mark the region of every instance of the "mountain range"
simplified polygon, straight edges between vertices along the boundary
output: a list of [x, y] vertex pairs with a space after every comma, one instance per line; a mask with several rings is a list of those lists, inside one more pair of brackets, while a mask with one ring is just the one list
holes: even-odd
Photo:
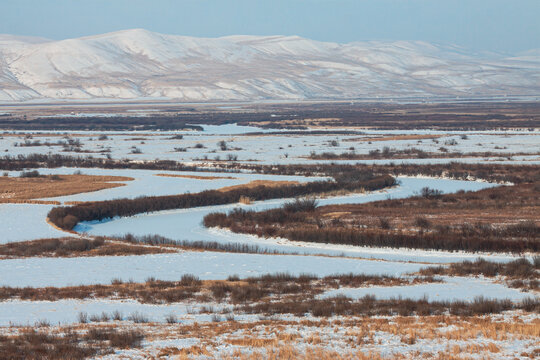
[[377, 98], [512, 96], [535, 96], [540, 94], [540, 49], [511, 55], [495, 53], [472, 53], [456, 46], [445, 46], [416, 41], [373, 41], [342, 44], [316, 41], [296, 36], [229, 36], [217, 38], [201, 38], [160, 34], [141, 29], [134, 29], [93, 36], [56, 41], [41, 38], [0, 35], [0, 102], [22, 102], [32, 100], [107, 100], [168, 99], [188, 102], [203, 101], [237, 101]]

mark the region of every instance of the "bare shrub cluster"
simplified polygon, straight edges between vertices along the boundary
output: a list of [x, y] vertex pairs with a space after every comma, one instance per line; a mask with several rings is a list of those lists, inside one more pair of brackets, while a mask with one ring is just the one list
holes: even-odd
[[[43, 118], [27, 119], [20, 115], [12, 115], [0, 116], [0, 127], [4, 129], [27, 130], [172, 130], [188, 129], [203, 130], [200, 126], [189, 124], [209, 124], [216, 125], [237, 123], [241, 125], [259, 126], [263, 128], [286, 129], [304, 129], [313, 124], [329, 128], [366, 127], [377, 129], [415, 129], [462, 130], [483, 129], [538, 128], [540, 110], [537, 102], [491, 102], [487, 103], [475, 102], [469, 103], [416, 105], [406, 104], [339, 104], [335, 103], [270, 105], [257, 104], [256, 107], [244, 107], [243, 111], [217, 111], [213, 109], [206, 111], [189, 107], [176, 108], [164, 110], [162, 114], [137, 117], [131, 116], [116, 116], [98, 117], [88, 116], [83, 118], [54, 116]], [[291, 120], [291, 113], [296, 114]]]
[[474, 261], [466, 261], [458, 263], [453, 263], [447, 266], [431, 267], [421, 269], [420, 274], [428, 276], [442, 275], [457, 276], [481, 275], [487, 277], [503, 276], [508, 280], [511, 287], [521, 288], [533, 290], [538, 290], [540, 287], [540, 257], [536, 256], [530, 261], [525, 258], [518, 259], [507, 263], [499, 263], [490, 261], [480, 258]]
[[43, 167], [47, 168], [68, 167], [91, 168], [96, 167], [110, 169], [141, 169], [154, 170], [231, 172], [243, 170], [266, 174], [315, 176], [319, 175], [335, 177], [343, 174], [355, 180], [359, 174], [363, 180], [362, 174], [373, 172], [380, 175], [384, 174], [407, 175], [421, 175], [465, 180], [472, 178], [482, 179], [495, 182], [507, 182], [518, 183], [540, 181], [540, 171], [537, 165], [493, 164], [470, 164], [458, 162], [453, 162], [446, 164], [401, 164], [375, 165], [358, 164], [354, 165], [334, 164], [299, 164], [277, 165], [265, 165], [253, 163], [233, 163], [223, 162], [214, 164], [214, 168], [210, 169], [201, 168], [170, 160], [133, 161], [128, 159], [117, 160], [101, 158], [63, 155], [57, 154], [33, 154], [25, 155], [21, 154], [16, 156], [9, 156], [0, 157], [0, 169], [7, 170], [20, 170]]
[[453, 315], [469, 316], [499, 313], [504, 311], [520, 309], [526, 311], [539, 313], [540, 309], [540, 302], [536, 299], [528, 298], [520, 303], [514, 303], [509, 300], [496, 300], [480, 297], [471, 302], [459, 301], [448, 302], [444, 301], [431, 302], [426, 299], [417, 300], [405, 299], [397, 299], [379, 300], [372, 296], [368, 296], [355, 300], [342, 296], [338, 296], [330, 298], [288, 301], [272, 302], [264, 302], [238, 307], [246, 313], [262, 313], [268, 315], [291, 314], [298, 316], [305, 316], [309, 314], [319, 317], [326, 317], [343, 315], [366, 316], [391, 316], [395, 315], [406, 316], [419, 316], [442, 315], [449, 313]]
[[374, 190], [394, 185], [396, 180], [389, 175], [376, 177], [373, 173], [365, 173], [361, 180], [341, 179], [334, 181], [318, 181], [301, 184], [292, 184], [280, 186], [267, 186], [263, 185], [252, 187], [232, 189], [228, 191], [209, 190], [194, 194], [186, 194], [166, 196], [155, 196], [141, 197], [134, 199], [122, 199], [85, 203], [69, 207], [55, 207], [49, 212], [48, 217], [51, 222], [63, 229], [70, 230], [74, 228], [78, 222], [83, 221], [101, 220], [121, 216], [130, 216], [141, 213], [164, 210], [226, 204], [238, 202], [242, 196], [255, 200], [261, 200], [305, 196], [316, 193], [327, 192], [340, 189], [351, 190], [361, 189]]
[[[131, 234], [127, 234], [122, 237], [115, 238], [115, 240], [128, 242], [134, 244], [143, 244], [163, 246], [173, 246], [185, 249], [192, 249], [210, 251], [220, 251], [232, 253], [243, 253], [266, 254], [282, 254], [285, 253], [277, 250], [271, 250], [257, 245], [253, 245], [242, 243], [224, 243], [212, 241], [180, 240], [175, 240], [157, 235], [150, 235], [136, 236]], [[287, 252], [287, 254], [295, 254], [293, 253]]]
[[441, 152], [427, 152], [418, 148], [396, 149], [385, 147], [382, 149], [371, 150], [366, 154], [357, 153], [353, 151], [339, 153], [331, 152], [323, 152], [321, 153], [311, 152], [308, 159], [317, 160], [355, 160], [378, 159], [407, 159], [414, 158], [418, 159], [435, 158], [454, 158], [477, 157], [508, 157], [526, 155], [530, 155], [530, 153], [522, 152], [505, 153], [495, 152], [458, 152], [460, 151], [449, 152], [443, 148]]
[[[537, 253], [540, 249], [540, 227], [535, 223], [534, 209], [540, 209], [535, 184], [520, 184], [515, 186], [505, 186], [487, 189], [476, 192], [459, 192], [455, 194], [442, 194], [434, 189], [424, 188], [418, 196], [405, 199], [387, 200], [370, 203], [323, 206], [305, 211], [292, 211], [290, 206], [258, 212], [235, 209], [227, 213], [209, 213], [203, 220], [204, 226], [227, 228], [234, 232], [252, 234], [263, 237], [281, 237], [296, 241], [399, 248], [402, 247], [453, 251], [462, 250], [475, 252], [486, 251], [521, 253], [529, 251]], [[482, 220], [473, 224], [469, 224], [469, 219], [476, 214]], [[531, 219], [523, 221], [524, 216]]]
[[[108, 285], [88, 285], [65, 287], [30, 288], [0, 287], [0, 300], [16, 299], [38, 301], [55, 301], [63, 299], [107, 298], [114, 297], [120, 299], [134, 299], [143, 303], [160, 304], [191, 300], [201, 302], [215, 301], [220, 303], [229, 302], [234, 304], [255, 302], [271, 299], [281, 299], [292, 296], [306, 300], [328, 289], [336, 289], [342, 287], [357, 287], [375, 285], [391, 286], [415, 283], [423, 283], [441, 281], [429, 276], [406, 278], [358, 274], [346, 274], [332, 275], [321, 278], [308, 274], [303, 274], [296, 276], [286, 273], [277, 273], [242, 279], [232, 277], [226, 280], [202, 281], [197, 277], [191, 274], [184, 274], [179, 281], [165, 281], [149, 278], [143, 283], [124, 282], [119, 280], [114, 280]], [[108, 321], [112, 319], [123, 319], [122, 315], [97, 314], [89, 317], [86, 313], [81, 313], [78, 318], [81, 323], [101, 321]], [[144, 322], [137, 320], [138, 316], [132, 314], [126, 319], [136, 322]]]
[[[444, 250], [454, 251], [463, 250], [474, 252], [483, 251], [508, 252], [521, 253], [528, 251], [536, 252], [540, 250], [540, 243], [536, 240], [539, 232], [538, 227], [509, 226], [503, 229], [496, 229], [480, 234], [463, 231], [425, 232], [413, 234], [390, 231], [382, 231], [375, 229], [365, 229], [349, 228], [341, 226], [325, 227], [317, 226], [317, 218], [309, 220], [309, 215], [302, 213], [290, 213], [282, 209], [274, 209], [262, 212], [246, 211], [242, 209], [235, 209], [227, 214], [221, 213], [211, 213], [205, 216], [203, 223], [207, 227], [218, 227], [227, 228], [234, 232], [252, 234], [263, 237], [281, 237], [296, 241], [307, 242], [366, 246]], [[532, 239], [506, 240], [513, 234], [531, 234]], [[417, 218], [416, 225], [426, 228], [430, 226], [429, 221], [423, 218]]]
[[105, 239], [101, 237], [97, 237], [94, 239], [87, 239], [71, 237], [69, 238], [61, 238], [45, 239], [19, 243], [17, 242], [9, 243], [0, 245], [0, 255], [11, 257], [30, 257], [34, 256], [54, 253], [58, 256], [64, 256], [68, 254], [84, 252], [98, 248], [104, 245]]
[[84, 359], [100, 355], [105, 355], [113, 352], [114, 348], [121, 348], [123, 349], [140, 347], [144, 337], [141, 332], [131, 330], [121, 331], [111, 328], [102, 329], [94, 328], [90, 329], [86, 334], [74, 331], [68, 328], [65, 333], [53, 334], [33, 329], [24, 330], [16, 335], [8, 336], [0, 335], [0, 353], [2, 358], [7, 359], [48, 359], [53, 360], [74, 359]]

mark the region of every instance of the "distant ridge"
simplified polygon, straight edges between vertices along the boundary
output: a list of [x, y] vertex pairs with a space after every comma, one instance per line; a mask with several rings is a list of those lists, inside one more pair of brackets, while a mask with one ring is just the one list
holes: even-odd
[[374, 41], [343, 44], [315, 41], [295, 36], [230, 36], [218, 38], [200, 38], [160, 34], [141, 29], [134, 29], [93, 36], [57, 41], [0, 34], [0, 102], [21, 102], [31, 100], [62, 100], [66, 99], [83, 100], [101, 99], [120, 100], [149, 99], [173, 99], [181, 101], [222, 101], [350, 99], [372, 97], [388, 98], [457, 96], [462, 97], [540, 95], [540, 50], [536, 49], [511, 56], [491, 53], [483, 54], [470, 54], [458, 47], [435, 45], [423, 42], [384, 42]]

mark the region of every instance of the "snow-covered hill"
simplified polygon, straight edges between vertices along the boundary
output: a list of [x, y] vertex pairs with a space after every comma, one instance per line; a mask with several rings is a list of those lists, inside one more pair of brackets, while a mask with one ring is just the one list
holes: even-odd
[[469, 54], [458, 47], [443, 47], [421, 42], [362, 42], [343, 44], [314, 41], [295, 36], [232, 36], [210, 39], [158, 34], [140, 29], [135, 29], [94, 36], [59, 41], [6, 35], [0, 35], [0, 101], [22, 101], [34, 99], [116, 99], [159, 98], [177, 99], [183, 101], [214, 101], [280, 99], [341, 99], [375, 97], [398, 97], [532, 95], [540, 95], [540, 52], [536, 50], [508, 57], [497, 54]]

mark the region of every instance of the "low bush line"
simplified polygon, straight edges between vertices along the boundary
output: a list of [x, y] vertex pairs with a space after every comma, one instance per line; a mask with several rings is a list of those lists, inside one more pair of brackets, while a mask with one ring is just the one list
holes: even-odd
[[354, 179], [331, 181], [318, 181], [301, 184], [295, 184], [279, 186], [268, 186], [262, 185], [254, 187], [232, 189], [227, 191], [213, 190], [207, 190], [199, 193], [164, 196], [150, 196], [131, 199], [122, 199], [85, 203], [67, 207], [55, 207], [48, 214], [49, 220], [57, 226], [65, 230], [72, 230], [81, 221], [89, 221], [100, 220], [122, 216], [131, 216], [142, 213], [166, 210], [236, 203], [242, 198], [248, 198], [255, 201], [262, 200], [302, 196], [342, 189], [350, 190], [364, 189], [370, 191], [395, 185], [395, 180], [391, 175], [377, 176], [370, 172], [359, 175], [361, 180]]

